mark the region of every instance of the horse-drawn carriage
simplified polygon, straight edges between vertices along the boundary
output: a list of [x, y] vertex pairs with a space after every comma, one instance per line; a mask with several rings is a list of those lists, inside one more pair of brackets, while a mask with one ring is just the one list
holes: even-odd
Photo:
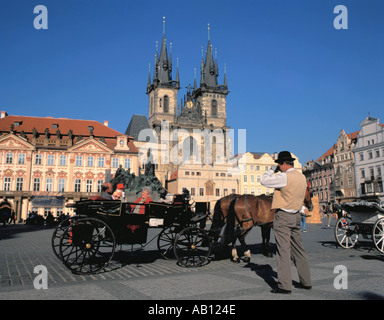
[[[106, 268], [112, 259], [117, 245], [131, 245], [138, 244], [143, 247], [157, 237], [157, 246], [160, 253], [165, 259], [176, 258], [181, 266], [188, 267], [196, 267], [205, 264], [208, 260], [211, 250], [211, 243], [208, 232], [198, 226], [207, 219], [208, 213], [207, 203], [203, 202], [195, 205], [196, 211], [192, 212], [189, 200], [185, 194], [176, 196], [173, 204], [152, 202], [148, 204], [142, 204], [145, 208], [145, 214], [132, 213], [131, 208], [139, 204], [122, 202], [118, 200], [86, 200], [76, 202], [73, 206], [76, 211], [76, 215], [61, 222], [56, 228], [52, 237], [52, 245], [55, 255], [75, 274], [92, 274]], [[157, 228], [162, 230], [155, 238], [148, 241], [148, 228]]]
[[342, 204], [341, 207], [347, 213], [345, 217], [341, 217], [337, 222], [335, 228], [335, 237], [338, 244], [345, 249], [353, 248], [356, 244], [361, 234], [365, 239], [372, 239], [373, 242], [376, 248], [379, 252], [384, 253], [384, 209], [374, 202], [367, 202], [350, 202]]

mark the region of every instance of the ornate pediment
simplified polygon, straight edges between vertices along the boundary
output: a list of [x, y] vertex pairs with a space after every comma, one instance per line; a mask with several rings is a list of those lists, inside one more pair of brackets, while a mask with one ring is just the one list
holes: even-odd
[[25, 138], [21, 138], [11, 133], [1, 136], [0, 137], [0, 149], [8, 149], [27, 150], [33, 150], [34, 148]]
[[67, 150], [70, 152], [91, 153], [113, 153], [111, 149], [110, 149], [104, 144], [92, 138], [88, 138], [90, 139], [82, 140]]

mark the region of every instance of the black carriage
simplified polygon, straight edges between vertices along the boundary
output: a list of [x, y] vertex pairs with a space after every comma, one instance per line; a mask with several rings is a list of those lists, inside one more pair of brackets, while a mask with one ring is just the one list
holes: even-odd
[[371, 239], [379, 252], [384, 253], [384, 209], [376, 203], [363, 201], [364, 202], [350, 202], [342, 204], [341, 208], [346, 212], [346, 216], [338, 218], [335, 228], [335, 239], [340, 246], [347, 249], [355, 247], [360, 235], [366, 239]]
[[[132, 245], [137, 244], [144, 245], [157, 237], [157, 247], [162, 257], [166, 259], [175, 258], [182, 267], [197, 267], [205, 264], [208, 260], [211, 250], [211, 243], [208, 232], [199, 226], [207, 219], [208, 210], [207, 203], [196, 203], [196, 211], [192, 212], [189, 202], [183, 195], [177, 195], [173, 204], [152, 202], [145, 205], [145, 214], [132, 213], [132, 206], [138, 204], [121, 202], [116, 200], [86, 200], [76, 202], [73, 206], [76, 211], [76, 215], [61, 222], [56, 228], [52, 237], [52, 245], [55, 255], [75, 274], [92, 274], [104, 269], [112, 261], [117, 245]], [[157, 228], [162, 230], [155, 238], [148, 241], [148, 228]]]

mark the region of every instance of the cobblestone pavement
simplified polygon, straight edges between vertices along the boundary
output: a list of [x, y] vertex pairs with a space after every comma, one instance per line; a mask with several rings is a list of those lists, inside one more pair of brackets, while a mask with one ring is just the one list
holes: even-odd
[[[384, 256], [374, 249], [370, 240], [360, 241], [357, 248], [347, 250], [336, 246], [333, 234], [333, 228], [328, 228], [323, 224], [306, 225], [308, 232], [303, 234], [303, 240], [310, 262], [313, 285], [312, 291], [293, 289], [292, 295], [276, 295], [269, 292], [276, 283], [276, 259], [264, 257], [261, 253], [261, 233], [259, 228], [254, 228], [247, 238], [252, 254], [251, 264], [242, 263], [235, 264], [227, 259], [215, 260], [200, 268], [185, 268], [178, 266], [176, 262], [161, 259], [156, 247], [156, 239], [148, 244], [143, 250], [131, 252], [128, 246], [123, 247], [124, 251], [117, 252], [110, 266], [104, 271], [94, 275], [73, 275], [55, 256], [51, 247], [51, 238], [54, 228], [19, 225], [0, 226], [0, 300], [66, 299], [141, 300], [248, 300], [260, 299], [299, 300], [351, 300], [384, 299], [384, 283], [383, 270]], [[48, 289], [35, 289], [33, 283], [39, 273], [34, 273], [34, 268], [40, 264], [48, 269]], [[150, 229], [148, 239], [153, 239], [160, 230]], [[297, 280], [296, 268], [293, 268], [293, 281]], [[340, 289], [335, 288], [335, 283], [345, 285]], [[273, 235], [270, 246], [275, 250]], [[342, 274], [347, 277], [341, 279]]]

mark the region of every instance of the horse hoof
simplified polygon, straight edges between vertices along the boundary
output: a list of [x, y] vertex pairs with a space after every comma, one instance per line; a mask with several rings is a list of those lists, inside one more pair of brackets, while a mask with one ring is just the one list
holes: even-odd
[[238, 263], [236, 264], [240, 263], [240, 260], [238, 259], [232, 259], [233, 264], [234, 263]]
[[251, 259], [248, 257], [246, 257], [242, 260], [246, 263], [249, 263]]
[[263, 253], [263, 255], [269, 258], [272, 258], [273, 256], [273, 254], [271, 253]]

